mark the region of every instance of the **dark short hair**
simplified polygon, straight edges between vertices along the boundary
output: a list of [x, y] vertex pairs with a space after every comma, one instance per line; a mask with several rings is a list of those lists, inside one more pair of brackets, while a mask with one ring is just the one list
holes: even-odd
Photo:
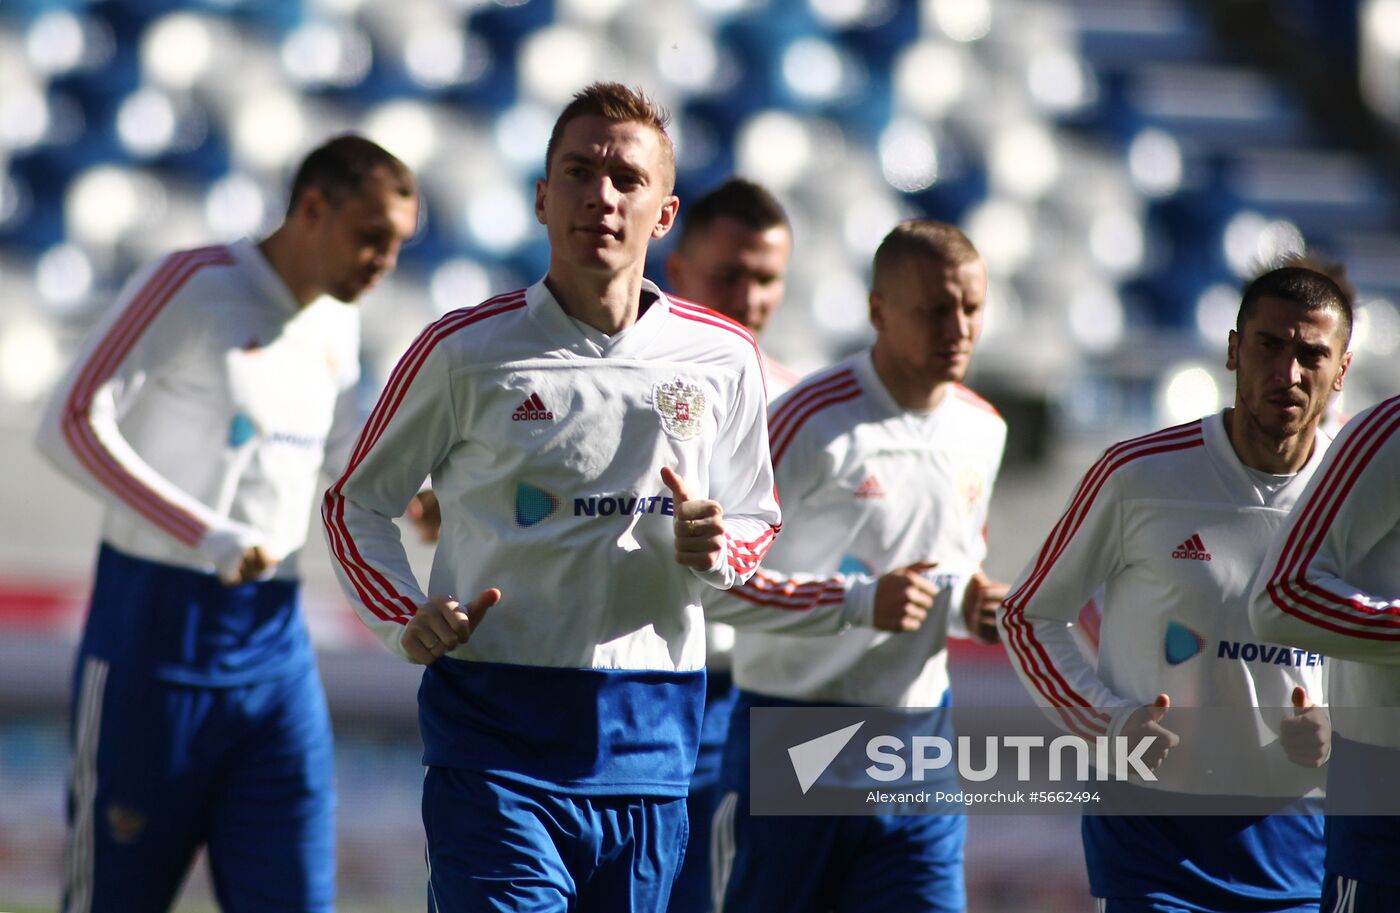
[[641, 89], [633, 88], [614, 82], [594, 82], [578, 92], [557, 118], [546, 147], [545, 178], [549, 176], [553, 155], [565, 128], [572, 120], [586, 116], [599, 116], [616, 123], [639, 123], [653, 128], [661, 139], [668, 189], [674, 187], [676, 169], [674, 145], [667, 131], [670, 115], [665, 109], [650, 99]]
[[687, 207], [686, 216], [682, 221], [677, 246], [683, 250], [688, 242], [705, 231], [721, 218], [734, 220], [752, 231], [761, 232], [777, 227], [792, 229], [782, 204], [766, 189], [757, 183], [740, 177], [732, 177], [705, 193]]
[[337, 205], [363, 189], [366, 180], [376, 169], [384, 169], [401, 197], [410, 198], [417, 194], [416, 182], [411, 170], [401, 161], [379, 145], [360, 135], [347, 133], [333, 138], [310, 152], [301, 163], [293, 180], [288, 207], [288, 215], [292, 213], [303, 194], [311, 188], [318, 189], [332, 205]]
[[1258, 302], [1264, 298], [1276, 298], [1295, 303], [1308, 310], [1332, 310], [1336, 312], [1345, 347], [1350, 343], [1353, 320], [1353, 312], [1351, 301], [1334, 280], [1321, 272], [1299, 266], [1287, 266], [1271, 270], [1257, 277], [1245, 287], [1236, 322], [1236, 332], [1241, 334], [1244, 326], [1256, 313]]
[[979, 260], [980, 256], [973, 244], [961, 230], [950, 224], [928, 219], [911, 219], [900, 222], [885, 236], [875, 253], [873, 265], [873, 280], [877, 287], [881, 277], [898, 264], [913, 258], [927, 258], [947, 265], [956, 266]]
[[1355, 309], [1357, 297], [1355, 288], [1346, 273], [1346, 269], [1343, 263], [1310, 253], [1295, 252], [1287, 255], [1274, 265], [1278, 267], [1299, 267], [1323, 274], [1335, 283], [1351, 308]]

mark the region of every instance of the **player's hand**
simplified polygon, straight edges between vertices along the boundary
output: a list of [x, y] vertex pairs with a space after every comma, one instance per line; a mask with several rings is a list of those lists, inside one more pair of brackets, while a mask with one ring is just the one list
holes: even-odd
[[454, 598], [443, 596], [432, 597], [420, 607], [401, 635], [400, 642], [413, 663], [427, 665], [467, 642], [490, 608], [501, 600], [501, 591], [490, 587], [464, 608]]
[[274, 558], [261, 546], [252, 546], [243, 552], [240, 563], [232, 578], [225, 578], [223, 582], [229, 585], [240, 585], [266, 578], [277, 566], [279, 562]]
[[661, 467], [662, 480], [671, 491], [674, 503], [675, 558], [678, 563], [702, 571], [711, 571], [719, 564], [725, 547], [725, 537], [722, 506], [716, 501], [693, 498], [681, 477], [669, 467]]
[[874, 601], [873, 625], [876, 629], [900, 632], [914, 632], [921, 627], [939, 592], [939, 588], [922, 574], [936, 565], [936, 561], [912, 563], [883, 575], [877, 580]]
[[1282, 720], [1280, 727], [1280, 741], [1289, 760], [1302, 767], [1317, 768], [1324, 764], [1330, 754], [1331, 727], [1330, 717], [1324, 708], [1318, 707], [1311, 702], [1302, 686], [1295, 686], [1291, 696], [1293, 713]]
[[1161, 724], [1170, 707], [1169, 695], [1160, 692], [1153, 702], [1134, 711], [1122, 728], [1119, 734], [1128, 740], [1128, 749], [1133, 750], [1141, 738], [1152, 737], [1153, 741], [1140, 757], [1142, 765], [1152, 771], [1158, 770], [1165, 761], [1171, 748], [1179, 744], [1180, 740], [1178, 735]]
[[433, 544], [438, 542], [441, 524], [440, 504], [434, 492], [430, 488], [419, 492], [408, 505], [405, 515], [419, 533], [420, 539], [424, 544]]
[[998, 643], [997, 613], [1009, 589], [1008, 585], [993, 581], [979, 570], [970, 577], [965, 591], [961, 609], [963, 622], [974, 640], [986, 644]]

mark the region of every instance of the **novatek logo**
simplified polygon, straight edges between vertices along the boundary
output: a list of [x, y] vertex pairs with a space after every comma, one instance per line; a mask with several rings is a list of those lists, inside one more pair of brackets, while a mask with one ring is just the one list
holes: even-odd
[[517, 407], [512, 416], [512, 421], [552, 421], [555, 417], [553, 413], [549, 411], [537, 393], [531, 393], [521, 405]]
[[674, 501], [671, 497], [659, 496], [594, 496], [574, 499], [574, 515], [590, 517], [627, 516], [658, 513], [668, 516], [674, 516]]
[[1172, 559], [1211, 561], [1212, 557], [1206, 548], [1198, 532], [1183, 542], [1171, 554]]

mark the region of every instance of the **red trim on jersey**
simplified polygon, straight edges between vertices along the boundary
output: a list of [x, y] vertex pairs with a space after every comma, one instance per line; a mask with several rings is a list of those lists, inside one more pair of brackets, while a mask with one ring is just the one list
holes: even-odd
[[861, 395], [862, 389], [855, 375], [848, 370], [826, 378], [820, 379], [794, 389], [770, 421], [770, 447], [775, 468], [779, 463], [799, 431], [811, 417], [831, 406], [854, 399]]
[[452, 312], [425, 329], [397, 364], [359, 439], [344, 474], [327, 491], [323, 502], [322, 515], [333, 557], [339, 562], [364, 606], [380, 618], [404, 624], [418, 609], [412, 600], [398, 592], [384, 575], [362, 556], [344, 522], [343, 486], [379, 440], [419, 370], [437, 343], [469, 325], [525, 306], [524, 290], [491, 299], [479, 306]]
[[[1379, 640], [1400, 640], [1400, 631], [1363, 630], [1367, 628], [1400, 628], [1400, 608], [1379, 610], [1354, 599], [1343, 598], [1311, 582], [1307, 572], [1336, 516], [1357, 481], [1377, 452], [1400, 427], [1400, 396], [1382, 403], [1351, 432], [1306, 504], [1298, 522], [1292, 528], [1266, 589], [1272, 602], [1285, 612], [1315, 626], [1350, 636]], [[1336, 619], [1353, 628], [1325, 620], [1320, 616]]]
[[781, 523], [777, 526], [769, 525], [766, 531], [755, 539], [746, 541], [734, 539], [726, 534], [728, 562], [738, 574], [747, 574], [758, 566], [769, 549], [773, 540], [781, 529]]
[[953, 388], [954, 394], [960, 399], [978, 408], [1000, 417], [998, 410], [987, 401], [973, 391], [962, 384], [954, 383]]
[[671, 306], [670, 311], [677, 316], [700, 323], [711, 325], [735, 334], [745, 341], [753, 349], [759, 368], [759, 374], [766, 398], [767, 392], [766, 378], [763, 371], [763, 357], [753, 336], [745, 326], [716, 311], [687, 300], [668, 295]]
[[1077, 705], [1088, 711], [1071, 711], [1083, 715], [1086, 725], [1098, 731], [1110, 718], [1093, 709], [1088, 701], [1075, 691], [1055, 667], [1043, 645], [1035, 637], [1033, 627], [1024, 617], [1024, 609], [1082, 524], [1097, 495], [1112, 474], [1124, 465], [1146, 456], [1203, 446], [1200, 420], [1118, 444], [1108, 449], [1085, 477], [1065, 513], [1052, 531], [1040, 553], [1035, 566], [1025, 583], [1006, 598], [1004, 623], [1014, 658], [1050, 705], [1056, 708]]
[[787, 611], [809, 611], [817, 606], [839, 604], [844, 601], [844, 586], [841, 577], [797, 583], [777, 579], [759, 569], [747, 583], [732, 590], [734, 594], [748, 602]]
[[186, 510], [166, 500], [122, 466], [103, 443], [91, 425], [91, 405], [97, 390], [115, 374], [121, 363], [168, 302], [201, 268], [214, 265], [232, 265], [236, 262], [225, 247], [207, 247], [171, 254], [139, 289], [89, 357], [66, 402], [61, 424], [62, 434], [78, 461], [101, 483], [142, 516], [187, 546], [196, 547], [207, 531], [205, 525]]

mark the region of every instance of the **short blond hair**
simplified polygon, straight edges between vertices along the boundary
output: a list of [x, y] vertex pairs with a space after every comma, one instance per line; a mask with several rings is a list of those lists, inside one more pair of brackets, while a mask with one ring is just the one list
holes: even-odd
[[667, 130], [671, 115], [639, 88], [632, 88], [616, 82], [594, 82], [578, 92], [560, 114], [554, 126], [546, 147], [545, 178], [548, 179], [554, 153], [565, 128], [572, 120], [586, 116], [599, 116], [616, 123], [639, 123], [654, 129], [661, 139], [663, 158], [669, 190], [674, 187], [676, 174], [675, 149]]
[[929, 219], [909, 219], [899, 223], [884, 238], [875, 253], [872, 272], [872, 284], [879, 289], [882, 276], [886, 276], [900, 264], [914, 258], [924, 258], [950, 266], [958, 266], [980, 260], [980, 255], [973, 244], [962, 231], [953, 225]]

